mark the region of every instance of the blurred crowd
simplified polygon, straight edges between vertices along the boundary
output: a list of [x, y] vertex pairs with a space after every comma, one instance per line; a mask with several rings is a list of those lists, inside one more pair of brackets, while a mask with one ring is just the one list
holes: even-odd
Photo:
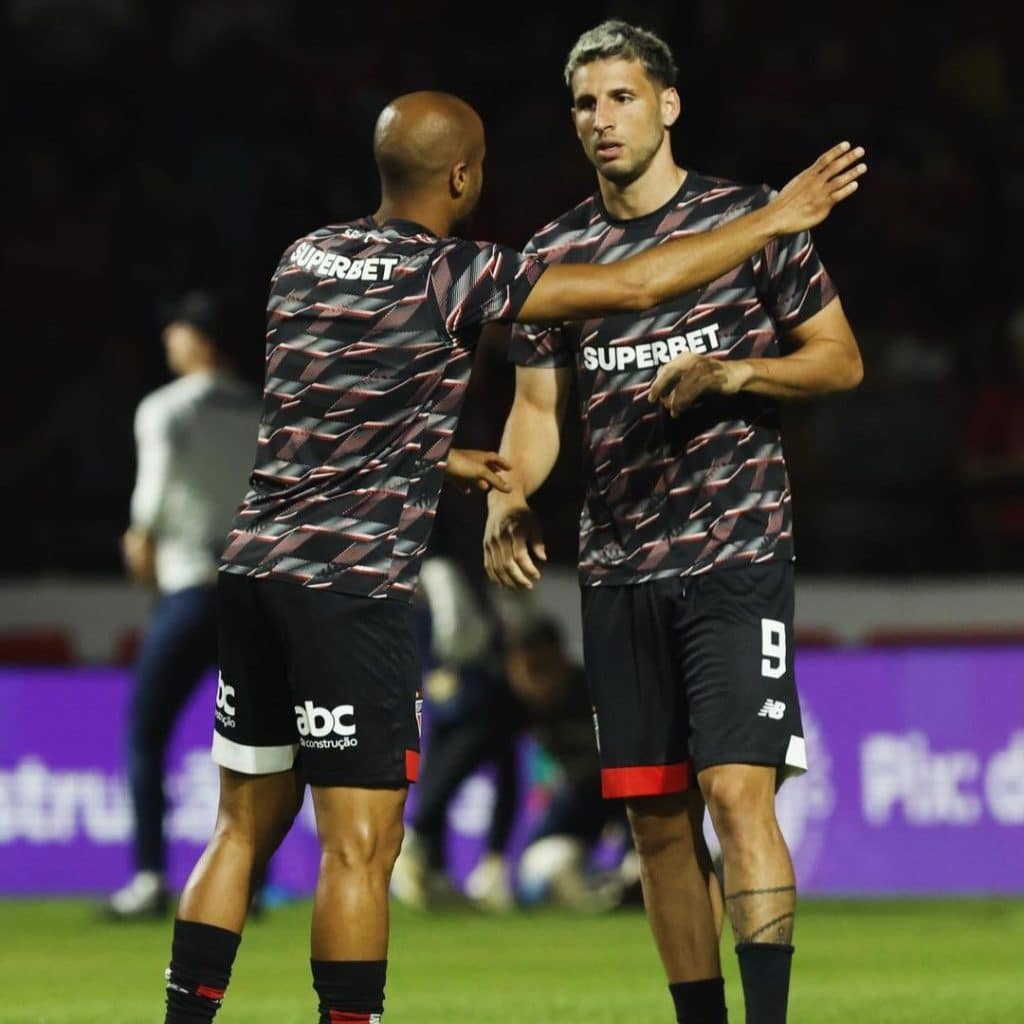
[[[235, 356], [242, 373], [259, 383], [266, 282], [283, 246], [309, 228], [371, 212], [379, 198], [369, 142], [376, 114], [393, 95], [419, 88], [447, 88], [474, 102], [489, 126], [487, 184], [474, 235], [517, 245], [593, 187], [571, 128], [561, 70], [567, 48], [582, 29], [619, 12], [609, 5], [520, 5], [504, 13], [500, 33], [485, 26], [485, 12], [440, 4], [300, 5], [274, 0], [211, 0], [149, 4], [128, 0], [14, 0], [3, 13], [8, 149], [2, 268], [7, 296], [9, 499], [4, 510], [17, 542], [4, 547], [4, 573], [117, 573], [133, 475], [132, 415], [139, 398], [168, 379], [159, 338], [166, 307], [187, 287], [216, 286], [236, 295]], [[830, 143], [846, 137], [866, 146], [871, 173], [862, 195], [815, 233], [863, 347], [865, 383], [851, 395], [786, 408], [786, 445], [794, 491], [798, 558], [808, 573], [988, 572], [1024, 569], [1024, 300], [1013, 256], [1024, 217], [1021, 64], [1012, 59], [1013, 34], [995, 3], [919, 13], [913, 6], [866, 2], [851, 16], [798, 2], [779, 10], [736, 0], [700, 0], [681, 5], [632, 4], [628, 16], [661, 32], [680, 55], [683, 116], [673, 138], [679, 161], [707, 173], [779, 186]], [[458, 440], [476, 446], [496, 447], [513, 383], [498, 331], [483, 346]], [[538, 498], [554, 561], [573, 562], [579, 492], [577, 435], [570, 421], [559, 467]], [[445, 495], [436, 545], [460, 555], [480, 544], [481, 498]]]

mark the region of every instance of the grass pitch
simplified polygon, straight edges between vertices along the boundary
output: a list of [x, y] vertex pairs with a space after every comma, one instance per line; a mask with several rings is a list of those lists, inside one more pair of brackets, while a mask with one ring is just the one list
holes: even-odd
[[[548, 1024], [671, 1024], [671, 1005], [645, 918], [636, 908], [591, 917], [550, 910], [491, 917], [471, 911], [418, 914], [395, 906], [385, 1020], [391, 1024]], [[1024, 903], [1013, 901], [950, 901], [938, 902], [803, 902], [799, 908], [790, 1019], [794, 1024], [1020, 1024], [1024, 1018]], [[162, 1021], [163, 971], [169, 955], [170, 923], [98, 924], [92, 903], [81, 901], [0, 901], [0, 1021], [7, 1024], [129, 1024]], [[314, 1024], [317, 1015], [309, 977], [307, 936], [310, 904], [305, 900], [276, 908], [248, 927], [218, 1024]], [[742, 1024], [742, 998], [727, 926], [722, 952], [732, 1021]]]

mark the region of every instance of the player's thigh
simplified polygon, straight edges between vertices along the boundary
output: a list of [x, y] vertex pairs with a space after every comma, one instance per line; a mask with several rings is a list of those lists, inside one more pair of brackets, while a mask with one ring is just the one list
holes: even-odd
[[218, 620], [219, 674], [216, 698], [213, 757], [221, 767], [247, 776], [288, 771], [293, 767], [298, 747], [293, 707], [288, 682], [287, 647], [288, 641], [270, 603], [272, 583], [246, 576], [222, 572], [218, 581]]
[[772, 562], [761, 565], [718, 570], [696, 578], [690, 583], [676, 623], [679, 638], [690, 716], [691, 750], [696, 771], [723, 764], [768, 765], [783, 774], [805, 770], [806, 764], [800, 708], [794, 673], [793, 644], [793, 568], [790, 562]]
[[672, 634], [673, 593], [679, 586], [677, 579], [632, 586], [583, 588], [582, 615], [585, 669], [594, 711], [604, 797], [610, 798], [643, 796], [683, 790], [691, 785], [685, 699]]
[[301, 771], [306, 782], [314, 786], [401, 788], [416, 778], [419, 760], [419, 707], [421, 672], [412, 605], [400, 600], [370, 598], [272, 583], [282, 589], [280, 609], [289, 637], [289, 663], [293, 724], [300, 749]]

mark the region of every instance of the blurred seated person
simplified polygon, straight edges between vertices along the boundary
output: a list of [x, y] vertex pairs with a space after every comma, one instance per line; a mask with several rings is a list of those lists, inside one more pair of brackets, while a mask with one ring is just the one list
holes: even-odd
[[[554, 903], [580, 910], [604, 909], [619, 904], [634, 888], [636, 859], [624, 857], [633, 848], [623, 800], [603, 800], [592, 707], [582, 666], [569, 658], [558, 622], [544, 615], [529, 621], [510, 638], [505, 670], [512, 689], [527, 708], [527, 733], [554, 770], [545, 807], [531, 827], [526, 845], [517, 865], [515, 891], [519, 904]], [[607, 841], [622, 860], [610, 869], [599, 870], [594, 859], [599, 845]]]
[[[391, 895], [401, 903], [420, 909], [468, 899], [485, 909], [507, 909], [514, 903], [504, 857], [518, 808], [518, 738], [525, 724], [525, 708], [510, 689], [504, 675], [500, 622], [494, 609], [471, 586], [466, 572], [451, 558], [431, 554], [423, 561], [418, 598], [421, 656], [424, 675], [422, 753], [417, 782], [411, 794], [405, 838], [392, 875]], [[495, 794], [482, 857], [460, 891], [453, 885], [445, 854], [449, 809], [460, 787], [471, 775], [486, 768], [494, 771]]]

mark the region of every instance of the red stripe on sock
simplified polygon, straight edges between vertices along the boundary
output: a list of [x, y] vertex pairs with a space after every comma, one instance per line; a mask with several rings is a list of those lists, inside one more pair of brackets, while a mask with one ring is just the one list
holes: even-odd
[[222, 1000], [226, 990], [218, 990], [201, 984], [196, 990], [195, 994], [202, 997], [213, 1000]]
[[331, 1024], [370, 1024], [372, 1015], [368, 1013], [342, 1011], [331, 1009], [329, 1012], [329, 1017]]
[[634, 797], [664, 794], [686, 790], [692, 785], [691, 767], [688, 761], [665, 765], [643, 766], [615, 768], [603, 768], [601, 772], [602, 794], [604, 798]]

